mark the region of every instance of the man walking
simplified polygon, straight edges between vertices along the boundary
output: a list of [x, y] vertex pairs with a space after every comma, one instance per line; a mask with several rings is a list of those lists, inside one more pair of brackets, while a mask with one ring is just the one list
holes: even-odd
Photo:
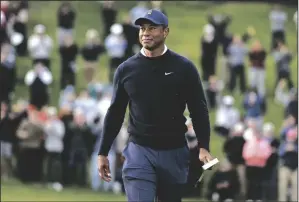
[[186, 183], [188, 174], [189, 152], [185, 137], [186, 129], [184, 111], [187, 104], [198, 141], [199, 151], [199, 160], [205, 163], [213, 159], [209, 153], [210, 131], [209, 115], [201, 81], [197, 70], [191, 61], [168, 49], [164, 43], [169, 33], [168, 20], [164, 14], [157, 10], [149, 10], [144, 17], [136, 19], [135, 24], [140, 26], [139, 39], [143, 47], [141, 51], [121, 64], [116, 70], [114, 78], [114, 91], [110, 107], [105, 117], [98, 159], [99, 174], [103, 180], [107, 181], [111, 180], [107, 155], [114, 140], [121, 128], [128, 103], [130, 111], [128, 131], [130, 135], [128, 144], [123, 153], [125, 160], [123, 167], [123, 179], [127, 197], [129, 202], [145, 202], [154, 201], [157, 195], [160, 201], [180, 202], [182, 197], [182, 186]]

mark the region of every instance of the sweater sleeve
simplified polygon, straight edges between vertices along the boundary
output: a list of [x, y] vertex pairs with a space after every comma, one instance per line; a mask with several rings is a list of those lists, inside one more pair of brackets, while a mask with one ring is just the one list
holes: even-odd
[[119, 132], [121, 128], [124, 118], [129, 99], [128, 95], [125, 90], [123, 85], [121, 76], [123, 67], [122, 63], [117, 69], [115, 73], [113, 84], [113, 94], [110, 106], [107, 112], [105, 117], [104, 122], [102, 133], [100, 139], [99, 153], [97, 154], [107, 156], [111, 147], [112, 144]]
[[203, 88], [200, 77], [198, 71], [195, 66], [191, 63], [190, 63], [188, 68], [187, 85], [187, 106], [190, 113], [190, 117], [192, 120], [194, 131], [195, 131], [198, 142], [199, 148], [203, 148], [208, 150], [209, 152], [210, 134], [210, 125], [208, 109], [206, 100]]

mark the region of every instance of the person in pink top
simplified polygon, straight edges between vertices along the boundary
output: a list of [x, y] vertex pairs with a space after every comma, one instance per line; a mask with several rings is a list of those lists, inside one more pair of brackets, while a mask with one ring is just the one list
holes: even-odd
[[267, 161], [270, 156], [272, 152], [271, 146], [269, 142], [264, 138], [261, 135], [261, 133], [252, 130], [252, 138], [248, 140], [247, 141], [244, 145], [243, 150], [243, 157], [245, 161], [246, 168], [247, 188], [247, 197], [245, 197], [249, 200], [262, 200], [263, 192], [263, 185], [262, 187], [264, 173], [264, 169], [266, 165]]

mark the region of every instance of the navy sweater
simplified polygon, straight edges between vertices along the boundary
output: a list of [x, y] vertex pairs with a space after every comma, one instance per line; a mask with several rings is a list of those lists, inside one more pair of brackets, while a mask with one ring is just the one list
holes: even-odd
[[200, 147], [209, 150], [210, 134], [210, 125], [207, 105], [198, 71], [191, 61], [169, 50], [164, 54], [155, 58], [147, 57], [139, 53], [128, 59], [117, 68], [114, 79], [114, 90], [111, 105], [106, 115], [102, 132], [100, 144], [99, 155], [107, 155], [114, 140], [119, 132], [123, 122], [128, 103], [130, 113], [128, 131], [130, 135], [130, 141], [140, 145], [147, 146], [154, 149], [173, 149], [185, 146], [186, 142], [185, 135], [187, 128], [185, 124], [186, 120], [184, 113], [187, 104]]

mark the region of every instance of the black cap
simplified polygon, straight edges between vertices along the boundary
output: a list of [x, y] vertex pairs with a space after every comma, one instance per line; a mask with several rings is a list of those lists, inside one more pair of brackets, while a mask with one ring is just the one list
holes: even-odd
[[153, 9], [147, 11], [146, 15], [137, 19], [134, 24], [137, 25], [141, 25], [145, 20], [148, 21], [152, 22], [153, 24], [158, 25], [168, 26], [168, 20], [167, 16], [164, 15], [161, 11]]

